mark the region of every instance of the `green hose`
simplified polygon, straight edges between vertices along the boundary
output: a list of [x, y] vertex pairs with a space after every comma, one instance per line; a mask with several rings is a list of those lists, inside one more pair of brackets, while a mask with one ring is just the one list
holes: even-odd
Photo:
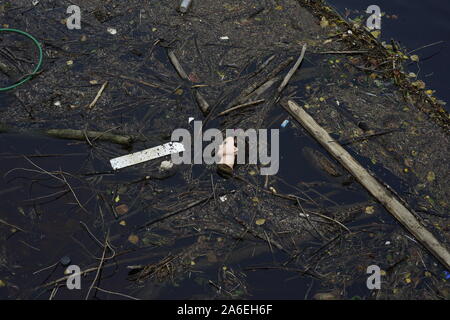
[[0, 88], [0, 92], [5, 91], [7, 91], [15, 88], [23, 84], [29, 80], [35, 75], [36, 75], [40, 68], [42, 64], [43, 58], [43, 54], [41, 45], [36, 38], [35, 38], [31, 35], [23, 31], [16, 29], [10, 29], [0, 28], [0, 32], [11, 32], [20, 34], [25, 36], [32, 40], [38, 49], [39, 53], [39, 58], [38, 63], [33, 72], [25, 78], [20, 81], [10, 86], [2, 88]]

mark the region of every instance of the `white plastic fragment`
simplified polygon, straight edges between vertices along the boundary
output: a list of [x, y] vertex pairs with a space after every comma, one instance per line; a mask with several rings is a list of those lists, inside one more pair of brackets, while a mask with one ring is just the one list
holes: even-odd
[[116, 158], [110, 160], [111, 166], [115, 170], [135, 165], [141, 163], [145, 162], [165, 156], [176, 153], [183, 152], [185, 151], [183, 144], [178, 142], [169, 142], [169, 143], [134, 153]]
[[112, 35], [118, 34], [117, 33], [117, 29], [109, 27], [107, 28], [107, 32], [111, 34]]
[[227, 200], [227, 196], [226, 195], [219, 197], [219, 198], [221, 202], [225, 202]]
[[185, 13], [187, 12], [192, 1], [193, 0], [182, 0], [180, 6], [180, 11], [181, 13]]
[[223, 36], [219, 38], [222, 40], [229, 40], [229, 37], [227, 36]]
[[40, 1], [38, 0], [32, 0], [32, 2], [33, 6], [37, 6], [38, 5]]
[[158, 168], [162, 171], [166, 171], [170, 170], [173, 166], [173, 163], [170, 161], [162, 161], [160, 165], [160, 168]]
[[284, 120], [281, 124], [281, 127], [284, 128], [289, 124], [289, 120], [288, 119]]

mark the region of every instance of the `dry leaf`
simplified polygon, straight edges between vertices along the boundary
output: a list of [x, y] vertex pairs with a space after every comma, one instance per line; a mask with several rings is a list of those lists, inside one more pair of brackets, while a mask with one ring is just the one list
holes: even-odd
[[129, 210], [128, 206], [125, 204], [121, 204], [123, 205], [120, 205], [116, 207], [116, 211], [118, 215], [122, 215], [126, 214]]
[[365, 208], [365, 212], [368, 214], [372, 214], [376, 211], [375, 210], [373, 206], [369, 206]]
[[371, 31], [371, 33], [375, 38], [379, 38], [381, 34], [381, 31], [379, 30], [373, 30], [375, 31]]
[[256, 225], [260, 225], [259, 226], [264, 224], [266, 221], [267, 220], [263, 218], [259, 218], [261, 219], [258, 219], [255, 221]]
[[133, 244], [136, 245], [139, 241], [139, 237], [136, 235], [132, 234], [128, 237], [128, 241]]
[[428, 182], [432, 182], [434, 181], [436, 177], [435, 178], [435, 173], [433, 171], [429, 171], [431, 172], [428, 172], [427, 176], [427, 180]]
[[329, 25], [329, 24], [328, 20], [324, 17], [322, 17], [320, 22], [320, 26], [323, 28], [328, 27]]

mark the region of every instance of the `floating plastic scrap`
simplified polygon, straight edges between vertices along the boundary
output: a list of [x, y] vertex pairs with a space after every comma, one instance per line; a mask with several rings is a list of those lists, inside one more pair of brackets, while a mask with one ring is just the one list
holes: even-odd
[[289, 120], [285, 119], [287, 120], [285, 120], [281, 123], [281, 127], [284, 128], [289, 124]]
[[181, 13], [185, 13], [187, 12], [190, 5], [192, 1], [193, 0], [182, 0], [181, 4], [180, 5], [180, 11]]
[[165, 156], [176, 153], [183, 152], [185, 151], [183, 144], [178, 142], [169, 142], [169, 143], [141, 151], [127, 155], [112, 159], [110, 161], [112, 168], [115, 170], [131, 166]]

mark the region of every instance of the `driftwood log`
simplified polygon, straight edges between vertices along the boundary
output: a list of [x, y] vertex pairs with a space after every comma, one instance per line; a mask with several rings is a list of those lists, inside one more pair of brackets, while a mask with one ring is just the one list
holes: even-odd
[[289, 101], [283, 101], [282, 105], [324, 148], [352, 174], [387, 210], [394, 217], [426, 248], [450, 271], [450, 255], [448, 251], [415, 217], [396, 197], [396, 196], [377, 180], [360, 164], [338, 143], [302, 108], [290, 99]]

